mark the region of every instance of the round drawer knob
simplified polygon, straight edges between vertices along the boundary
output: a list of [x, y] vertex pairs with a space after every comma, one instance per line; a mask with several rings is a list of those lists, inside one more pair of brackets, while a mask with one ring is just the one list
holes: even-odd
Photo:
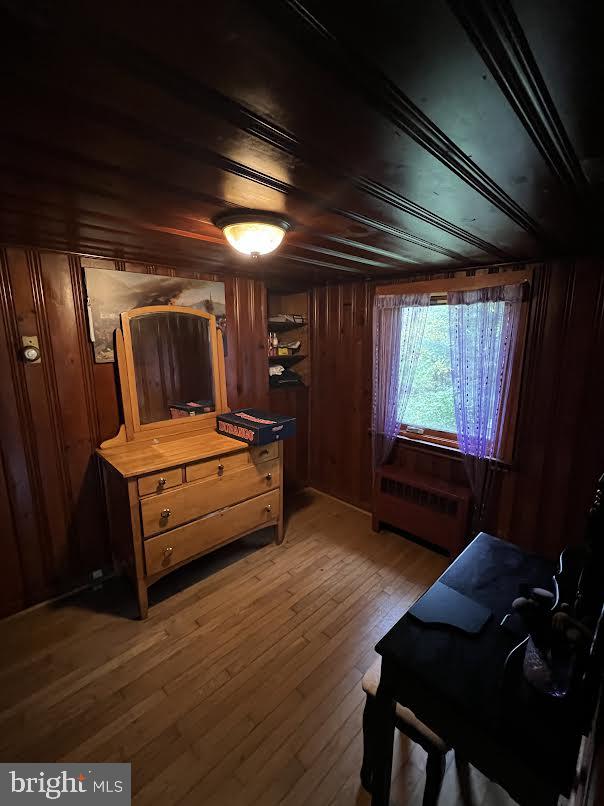
[[171, 510], [168, 508], [166, 508], [161, 511], [161, 518], [163, 519], [167, 519], [171, 514]]
[[265, 506], [265, 510], [268, 514], [269, 513], [272, 511], [272, 506], [269, 504]]
[[163, 487], [166, 485], [167, 481], [168, 480], [164, 477], [160, 477], [158, 481], [158, 485], [159, 487]]
[[266, 479], [267, 481], [271, 481], [272, 479], [272, 475], [271, 473], [267, 473], [266, 475]]
[[168, 546], [164, 548], [164, 555], [166, 558], [170, 557], [173, 551], [173, 547], [169, 546]]

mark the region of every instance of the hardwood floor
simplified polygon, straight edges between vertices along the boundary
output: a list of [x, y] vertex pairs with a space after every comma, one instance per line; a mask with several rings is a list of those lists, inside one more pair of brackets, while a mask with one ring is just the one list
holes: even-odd
[[[369, 516], [334, 499], [308, 491], [295, 498], [282, 547], [265, 542], [273, 535], [245, 539], [166, 578], [152, 590], [149, 620], [136, 622], [133, 598], [120, 579], [107, 582], [101, 590], [83, 593], [0, 623], [4, 663], [0, 678], [0, 760], [5, 761], [131, 761], [135, 804], [178, 804], [211, 806], [368, 804], [370, 799], [358, 784], [362, 752], [361, 721], [364, 698], [359, 681], [375, 655], [373, 646], [445, 567], [447, 559], [389, 532], [373, 534]], [[392, 803], [420, 805], [423, 789], [423, 750], [396, 737]], [[479, 775], [472, 773], [473, 800], [463, 799], [450, 753], [441, 806], [474, 803], [478, 806], [508, 806], [507, 796]]]

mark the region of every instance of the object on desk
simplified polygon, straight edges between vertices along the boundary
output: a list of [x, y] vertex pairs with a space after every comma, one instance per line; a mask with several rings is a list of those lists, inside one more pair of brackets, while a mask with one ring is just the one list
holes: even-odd
[[529, 636], [526, 644], [522, 669], [525, 679], [537, 690], [547, 695], [557, 698], [567, 696], [571, 686], [577, 659], [577, 652], [588, 645], [593, 633], [587, 627], [569, 614], [569, 605], [563, 604], [556, 611], [556, 600], [554, 594], [541, 588], [533, 588], [524, 596], [516, 598], [512, 605], [513, 612], [521, 617]]
[[286, 356], [290, 355], [290, 349], [284, 346], [279, 346], [277, 349], [277, 355], [280, 356]]
[[216, 428], [217, 432], [253, 445], [262, 445], [281, 440], [295, 435], [296, 429], [296, 422], [295, 418], [265, 412], [250, 408], [244, 408], [217, 416]]
[[565, 653], [553, 651], [551, 647], [538, 647], [530, 635], [526, 644], [523, 666], [523, 674], [526, 680], [535, 688], [545, 694], [557, 698], [566, 696], [569, 691], [573, 675], [575, 663], [575, 652]]
[[410, 615], [424, 623], [454, 627], [464, 632], [475, 634], [479, 633], [492, 614], [490, 610], [464, 595], [459, 593], [445, 584], [437, 582], [408, 610]]
[[185, 403], [173, 403], [169, 404], [169, 410], [171, 419], [176, 419], [184, 417], [196, 416], [205, 413], [213, 412], [215, 408], [212, 401], [204, 400], [198, 400]]

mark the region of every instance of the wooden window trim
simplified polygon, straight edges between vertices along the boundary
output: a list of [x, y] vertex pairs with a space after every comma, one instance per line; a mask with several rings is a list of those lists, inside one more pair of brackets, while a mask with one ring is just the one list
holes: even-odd
[[494, 273], [444, 279], [426, 280], [377, 286], [375, 291], [376, 295], [397, 295], [427, 293], [434, 295], [446, 294], [451, 291], [472, 290], [497, 286], [525, 283], [530, 283], [532, 279], [532, 269], [523, 269]]
[[[376, 287], [376, 294], [405, 294], [428, 293], [435, 297], [441, 297], [450, 291], [469, 290], [505, 285], [526, 283], [530, 292], [533, 269], [522, 269], [490, 274], [475, 275], [470, 277], [458, 277], [447, 279], [439, 279], [380, 286]], [[508, 412], [502, 437], [501, 455], [496, 463], [504, 467], [512, 467], [514, 458], [516, 435], [527, 336], [530, 299], [530, 293], [525, 295], [522, 305], [517, 337], [517, 344], [512, 367]], [[427, 447], [444, 448], [461, 454], [456, 434], [425, 428], [421, 434], [406, 430], [409, 424], [401, 424], [398, 437], [422, 444]]]
[[417, 427], [410, 424], [402, 423], [398, 434], [402, 437], [412, 440], [445, 447], [459, 451], [459, 445], [456, 433], [447, 432], [423, 427], [422, 433], [418, 433], [412, 430], [406, 430]]

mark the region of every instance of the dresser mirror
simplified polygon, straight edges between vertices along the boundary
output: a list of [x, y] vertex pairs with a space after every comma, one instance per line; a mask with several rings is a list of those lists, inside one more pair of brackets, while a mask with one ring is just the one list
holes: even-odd
[[215, 410], [214, 381], [212, 367], [212, 349], [209, 319], [183, 312], [169, 311], [141, 314], [130, 318], [129, 322], [139, 419], [141, 425], [187, 416], [194, 416]]
[[175, 434], [183, 431], [214, 427], [215, 415], [226, 410], [226, 391], [224, 381], [224, 364], [221, 332], [217, 329], [215, 316], [195, 309], [176, 306], [152, 306], [130, 310], [121, 315], [121, 330], [116, 332], [116, 348], [120, 377], [125, 428], [128, 439], [149, 438], [165, 433]]

